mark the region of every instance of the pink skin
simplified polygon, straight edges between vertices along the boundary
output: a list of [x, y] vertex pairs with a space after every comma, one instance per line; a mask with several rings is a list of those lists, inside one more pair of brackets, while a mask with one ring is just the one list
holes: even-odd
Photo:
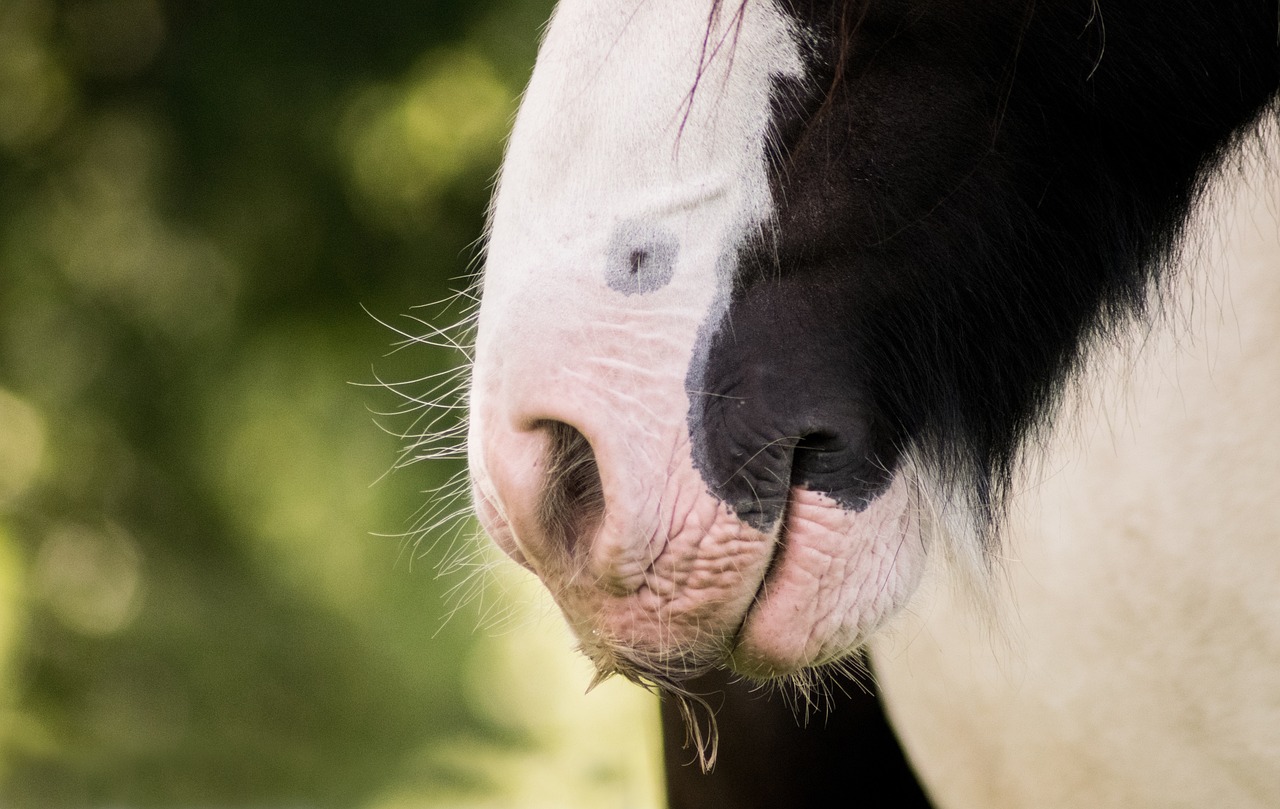
[[794, 487], [785, 521], [785, 538], [775, 572], [764, 585], [742, 630], [732, 658], [733, 667], [743, 673], [765, 676], [794, 671], [800, 663], [805, 667], [835, 660], [860, 645], [882, 620], [913, 593], [923, 567], [924, 551], [908, 487], [900, 474], [890, 489], [861, 513], [849, 512], [825, 495]]
[[[900, 474], [890, 489], [860, 514], [846, 510], [824, 495], [795, 487], [783, 524], [766, 533], [749, 527], [711, 493], [691, 459], [684, 368], [692, 349], [676, 340], [643, 339], [628, 330], [641, 322], [655, 329], [670, 317], [609, 307], [599, 319], [589, 319], [590, 341], [564, 333], [509, 341], [501, 362], [477, 367], [472, 429], [473, 485], [478, 514], [487, 531], [505, 552], [537, 574], [549, 588], [594, 662], [603, 670], [618, 668], [620, 661], [642, 659], [661, 672], [674, 660], [730, 665], [742, 673], [763, 677], [789, 674], [845, 656], [911, 594], [922, 568], [924, 554], [907, 479]], [[538, 505], [544, 490], [549, 437], [544, 425], [550, 420], [572, 425], [589, 440], [606, 497], [603, 517], [586, 521], [581, 536], [555, 537], [538, 519]], [[657, 332], [689, 334], [693, 324], [685, 322]], [[560, 331], [554, 318], [540, 327]]]
[[[687, 399], [682, 388], [683, 372], [669, 358], [685, 353], [672, 341], [639, 341], [625, 331], [597, 324], [593, 326], [595, 355], [585, 356], [566, 344], [564, 356], [547, 353], [545, 340], [522, 341], [523, 345], [540, 345], [516, 365], [508, 351], [503, 363], [502, 396], [496, 404], [482, 394], [473, 410], [473, 478], [480, 521], [503, 549], [543, 578], [583, 642], [597, 645], [596, 663], [609, 666], [609, 654], [600, 638], [659, 658], [674, 650], [722, 660], [768, 567], [774, 539], [744, 525], [710, 494], [690, 459], [686, 419]], [[549, 438], [542, 424], [555, 420], [575, 427], [590, 441], [607, 501], [603, 517], [566, 542], [541, 525], [536, 512], [544, 489]], [[637, 364], [636, 345], [648, 345], [651, 356]], [[613, 310], [615, 316], [637, 320], [637, 314]]]

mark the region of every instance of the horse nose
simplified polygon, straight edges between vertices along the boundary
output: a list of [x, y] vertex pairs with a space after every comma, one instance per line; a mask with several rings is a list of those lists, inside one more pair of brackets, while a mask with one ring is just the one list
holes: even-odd
[[[498, 532], [488, 525], [491, 535], [509, 530], [511, 543], [498, 543], [540, 574], [553, 573], [559, 578], [587, 573], [595, 584], [619, 595], [634, 591], [643, 581], [644, 566], [635, 564], [648, 548], [648, 536], [635, 536], [635, 530], [606, 531], [607, 512], [629, 511], [625, 493], [607, 491], [608, 469], [602, 477], [602, 466], [611, 460], [607, 441], [601, 441], [603, 453], [593, 443], [592, 438], [608, 429], [604, 413], [595, 418], [585, 417], [569, 419], [541, 418], [516, 421], [516, 428], [489, 443], [485, 465], [497, 504]], [[617, 514], [619, 527], [634, 526], [634, 514]]]

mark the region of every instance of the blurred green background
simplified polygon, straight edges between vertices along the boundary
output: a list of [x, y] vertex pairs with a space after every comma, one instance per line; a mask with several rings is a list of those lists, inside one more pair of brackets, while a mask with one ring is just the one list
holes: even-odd
[[551, 0], [367, 0], [361, 3], [241, 0], [0, 0], [0, 807], [652, 807], [658, 804], [656, 705], [639, 690], [616, 682], [583, 697], [589, 675], [538, 588], [491, 553], [466, 521], [431, 531], [438, 489], [462, 469], [458, 459], [399, 463], [405, 439], [447, 411], [422, 411], [414, 402], [436, 397], [429, 375], [458, 366], [462, 353], [416, 340], [466, 307], [428, 306], [467, 286], [492, 178]]

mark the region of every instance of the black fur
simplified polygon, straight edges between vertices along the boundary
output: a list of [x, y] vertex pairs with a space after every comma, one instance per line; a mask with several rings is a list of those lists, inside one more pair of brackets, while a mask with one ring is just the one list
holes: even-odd
[[783, 513], [788, 486], [806, 483], [857, 509], [883, 490], [908, 449], [961, 488], [981, 530], [991, 538], [1019, 449], [1044, 419], [1088, 347], [1142, 314], [1207, 174], [1276, 97], [1278, 80], [1277, 9], [1275, 1], [1133, 0], [933, 0], [792, 0], [791, 11], [812, 40], [813, 83], [805, 87], [776, 85], [775, 226], [739, 255], [731, 304], [713, 333], [705, 364], [691, 369], [688, 384], [696, 461], [711, 489], [755, 525], [771, 524]]
[[719, 762], [714, 772], [705, 775], [689, 765], [693, 756], [684, 743], [684, 728], [678, 707], [670, 697], [662, 702], [668, 809], [833, 809], [843, 805], [927, 809], [930, 805], [905, 758], [877, 700], [868, 690], [869, 678], [854, 679], [841, 674], [832, 675], [826, 709], [811, 716], [805, 726], [798, 723], [793, 707], [780, 697], [718, 670], [688, 683], [715, 707], [721, 738]]

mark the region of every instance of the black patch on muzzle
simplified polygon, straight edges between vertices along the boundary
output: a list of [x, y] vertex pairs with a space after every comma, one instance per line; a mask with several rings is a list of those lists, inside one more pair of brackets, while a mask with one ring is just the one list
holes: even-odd
[[846, 321], [849, 309], [827, 295], [809, 294], [791, 279], [780, 279], [743, 290], [707, 336], [706, 361], [692, 370], [686, 384], [691, 398], [690, 426], [694, 461], [712, 493], [733, 508], [741, 520], [758, 529], [769, 530], [784, 514], [792, 486], [798, 486], [827, 494], [847, 510], [862, 511], [889, 486], [897, 459], [893, 434], [877, 417], [877, 409], [856, 374], [846, 372], [860, 365], [859, 347], [842, 339], [838, 325]]
[[791, 485], [827, 492], [847, 508], [859, 509], [884, 490], [905, 451], [968, 499], [963, 505], [990, 539], [1008, 495], [1020, 447], [1043, 423], [1092, 342], [1112, 337], [1144, 311], [1204, 182], [1228, 146], [1278, 95], [1280, 52], [1274, 33], [1275, 3], [1113, 2], [1105, 7], [1105, 31], [1092, 4], [829, 2], [790, 0], [784, 6], [808, 35], [808, 81], [775, 80], [770, 169], [777, 215], [729, 251], [734, 268], [722, 302], [708, 317], [686, 380], [694, 461], [710, 490], [755, 526], [771, 526], [784, 512]]

